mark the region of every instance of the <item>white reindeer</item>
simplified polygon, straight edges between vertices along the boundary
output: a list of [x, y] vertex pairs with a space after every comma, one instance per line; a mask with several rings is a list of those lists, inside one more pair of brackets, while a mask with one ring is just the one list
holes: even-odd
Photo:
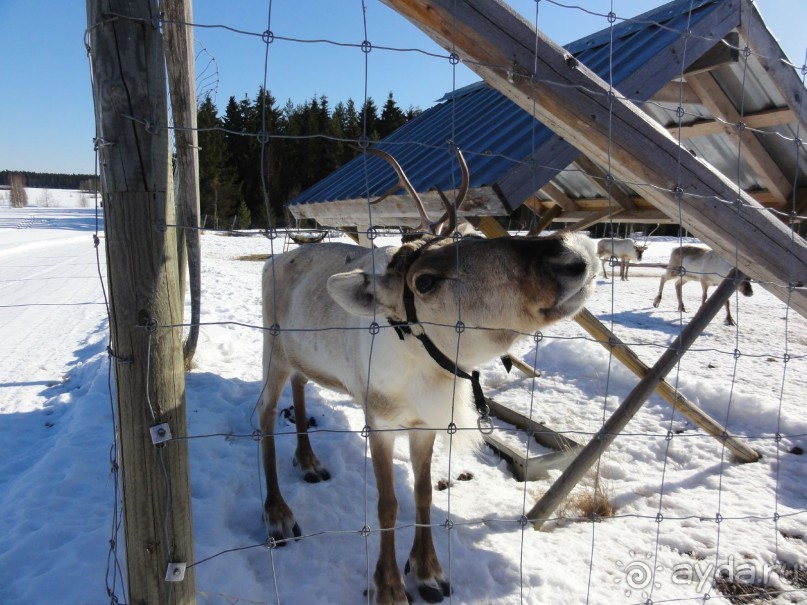
[[[414, 481], [416, 524], [414, 542], [405, 567], [423, 599], [437, 603], [452, 592], [436, 556], [430, 529], [430, 507], [432, 499], [431, 460], [435, 435], [460, 428], [453, 438], [478, 434], [467, 371], [506, 352], [517, 338], [577, 312], [593, 289], [597, 259], [591, 239], [571, 232], [548, 237], [442, 238], [455, 227], [450, 218], [446, 227], [431, 223], [433, 234], [400, 246], [371, 250], [347, 244], [326, 243], [304, 246], [269, 260], [263, 269], [264, 383], [260, 414], [267, 495], [263, 511], [270, 535], [282, 544], [302, 533], [279, 488], [273, 435], [278, 399], [290, 378], [298, 437], [295, 460], [305, 480], [313, 483], [331, 478], [313, 451], [307, 434], [304, 388], [309, 379], [327, 388], [348, 394], [364, 408], [372, 460], [379, 496], [380, 550], [371, 587], [371, 598], [378, 604], [407, 605], [408, 601], [395, 553], [395, 528], [398, 506], [394, 488], [393, 443], [398, 431], [407, 430]], [[419, 199], [395, 160], [380, 152], [399, 174], [400, 184], [414, 196], [425, 225], [428, 221]], [[462, 155], [457, 152], [464, 179], [458, 199], [468, 190], [468, 175]]]
[[[667, 280], [679, 278], [675, 285], [679, 311], [685, 312], [682, 294], [682, 285], [689, 281], [700, 281], [702, 288], [702, 304], [706, 302], [708, 287], [719, 285], [732, 269], [731, 265], [720, 257], [716, 252], [703, 247], [691, 245], [683, 245], [672, 251], [665, 273], [661, 277], [658, 293], [653, 302], [653, 307], [658, 307], [661, 301], [664, 286]], [[744, 278], [738, 286], [740, 292], [745, 296], [753, 296], [753, 291], [749, 278]], [[725, 324], [733, 326], [735, 323], [731, 315], [729, 301], [725, 304], [726, 310]]]
[[628, 270], [630, 261], [637, 262], [642, 260], [643, 254], [647, 247], [646, 245], [640, 246], [632, 238], [605, 238], [597, 241], [597, 255], [602, 261], [603, 277], [608, 278], [606, 270], [606, 260], [615, 259], [614, 263], [618, 262], [620, 267], [620, 279], [628, 281]]

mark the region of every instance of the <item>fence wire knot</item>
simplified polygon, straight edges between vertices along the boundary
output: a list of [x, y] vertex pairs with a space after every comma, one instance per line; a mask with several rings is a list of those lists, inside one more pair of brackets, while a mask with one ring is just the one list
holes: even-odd
[[373, 321], [370, 325], [368, 329], [371, 335], [375, 335], [379, 334], [380, 330], [380, 328], [379, 324], [375, 321]]
[[460, 58], [458, 54], [453, 52], [451, 52], [448, 58], [451, 65], [456, 65], [460, 62]]
[[366, 54], [370, 53], [372, 50], [372, 45], [370, 41], [366, 40], [364, 40], [361, 44], [361, 50]]
[[265, 30], [262, 35], [262, 39], [265, 44], [271, 44], [274, 40], [274, 35], [272, 31], [270, 30]]
[[262, 433], [260, 429], [256, 429], [252, 432], [251, 436], [254, 442], [260, 442], [262, 438]]
[[366, 538], [370, 536], [371, 532], [370, 526], [364, 525], [359, 532], [361, 536]]

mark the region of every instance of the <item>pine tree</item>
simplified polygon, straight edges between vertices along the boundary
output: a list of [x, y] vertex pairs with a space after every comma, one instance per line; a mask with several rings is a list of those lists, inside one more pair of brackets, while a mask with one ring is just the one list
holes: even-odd
[[362, 107], [360, 122], [362, 128], [362, 132], [372, 141], [380, 138], [377, 128], [378, 116], [377, 106], [372, 98], [368, 97]]
[[382, 139], [388, 136], [394, 132], [399, 128], [406, 123], [407, 119], [403, 111], [399, 108], [394, 100], [392, 91], [390, 92], [387, 100], [383, 108], [378, 124], [378, 134]]
[[227, 224], [227, 219], [234, 215], [241, 199], [239, 189], [236, 183], [236, 175], [230, 163], [225, 135], [220, 129], [223, 124], [218, 115], [217, 108], [209, 95], [200, 105], [197, 116], [199, 132], [200, 209], [203, 217], [207, 217], [206, 225], [218, 228], [222, 224]]

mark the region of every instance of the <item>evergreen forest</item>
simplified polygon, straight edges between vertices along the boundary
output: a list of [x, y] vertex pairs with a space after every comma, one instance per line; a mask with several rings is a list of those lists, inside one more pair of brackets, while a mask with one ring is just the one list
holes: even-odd
[[[359, 107], [351, 98], [332, 107], [326, 95], [316, 96], [299, 105], [290, 101], [280, 108], [269, 92], [261, 88], [252, 100], [247, 97], [239, 101], [231, 96], [222, 115], [210, 96], [202, 100], [198, 109], [201, 220], [206, 228], [222, 229], [237, 228], [264, 228], [271, 224], [280, 228], [290, 222], [283, 208], [288, 201], [332, 172], [358, 154], [357, 143], [365, 132], [370, 141], [382, 139], [422, 112], [418, 109], [401, 110], [390, 93], [381, 110], [370, 97]], [[257, 135], [264, 129], [269, 135], [267, 146], [262, 145]]]

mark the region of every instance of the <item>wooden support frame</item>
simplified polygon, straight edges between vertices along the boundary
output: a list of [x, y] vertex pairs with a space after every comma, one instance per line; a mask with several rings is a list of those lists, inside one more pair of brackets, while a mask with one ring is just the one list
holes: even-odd
[[[567, 61], [567, 53], [499, 0], [381, 0], [421, 28], [443, 47], [459, 55], [472, 70], [595, 162], [611, 165], [615, 177], [626, 182], [649, 184], [635, 186], [641, 195], [669, 216], [681, 217], [681, 225], [704, 241], [725, 258], [736, 258], [740, 269], [805, 318], [807, 315], [807, 242], [768, 213], [721, 174], [695, 157], [680, 153], [679, 144], [632, 103], [611, 91], [609, 85], [581, 64]], [[727, 1], [715, 9], [732, 30], [739, 22], [738, 4]], [[623, 94], [632, 98], [630, 89], [623, 89]]]
[[739, 155], [745, 160], [768, 191], [772, 192], [782, 204], [788, 199], [792, 192], [792, 185], [753, 132], [739, 130], [739, 124], [745, 124], [745, 119], [734, 106], [730, 98], [723, 91], [711, 73], [701, 73], [686, 76], [688, 84], [699, 97], [701, 102], [714, 117], [724, 119], [723, 131], [737, 146]]
[[576, 458], [527, 514], [527, 518], [531, 521], [536, 529], [541, 529], [550, 516], [640, 409], [661, 380], [673, 369], [683, 355], [734, 293], [742, 276], [739, 271], [733, 269], [728, 276], [701, 307], [689, 324], [684, 327], [679, 335], [605, 423], [595, 437], [581, 450]]
[[[729, 434], [724, 427], [699, 408], [685, 396], [662, 378], [660, 378], [654, 388], [662, 398], [703, 430], [724, 443], [729, 450], [742, 462], [753, 462], [759, 459], [759, 453]], [[650, 368], [623, 342], [590, 312], [585, 308], [574, 317], [577, 323], [598, 342], [607, 349], [626, 367], [642, 379], [649, 374]], [[480, 229], [488, 237], [505, 237], [509, 234], [497, 223], [495, 225], [487, 224], [480, 224]]]
[[637, 209], [630, 195], [625, 192], [613, 181], [609, 191], [608, 183], [609, 179], [609, 175], [600, 167], [585, 156], [581, 155], [574, 162], [579, 168], [589, 179], [592, 184], [605, 196], [620, 207], [623, 210], [627, 210], [631, 211]]

